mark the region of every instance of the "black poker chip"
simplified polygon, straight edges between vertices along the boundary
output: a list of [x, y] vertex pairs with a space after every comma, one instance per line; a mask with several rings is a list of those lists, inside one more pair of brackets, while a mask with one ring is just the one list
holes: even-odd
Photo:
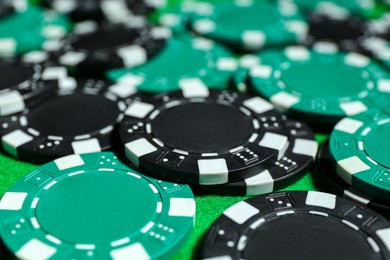
[[74, 32], [69, 35], [59, 42], [57, 54], [59, 63], [69, 68], [71, 72], [85, 76], [100, 76], [107, 70], [122, 67], [133, 67], [144, 63], [156, 54], [165, 46], [166, 40], [170, 35], [170, 31], [167, 28], [151, 26], [143, 24], [134, 24], [130, 25], [120, 24], [98, 24], [94, 22], [84, 22], [76, 25]]
[[67, 74], [65, 67], [61, 67], [52, 62], [49, 61], [47, 53], [43, 52], [31, 52], [19, 57], [8, 57], [0, 58], [0, 116], [5, 116], [20, 112], [27, 108], [30, 108], [45, 100], [56, 92], [62, 78], [66, 78]]
[[258, 196], [239, 202], [227, 209], [223, 213], [214, 223], [206, 235], [202, 249], [202, 259], [296, 259], [305, 260], [317, 259], [321, 260], [336, 259], [366, 260], [371, 259], [390, 259], [390, 253], [389, 242], [390, 222], [379, 214], [362, 205], [331, 194], [313, 191], [292, 191]]
[[34, 108], [12, 116], [1, 118], [0, 123], [0, 133], [3, 149], [9, 154], [21, 160], [37, 163], [43, 163], [62, 156], [74, 153], [78, 154], [103, 151], [111, 148], [114, 143], [114, 134], [117, 124], [122, 118], [127, 105], [137, 98], [138, 93], [127, 86], [123, 86], [119, 84], [112, 84], [104, 80], [64, 78], [57, 93], [49, 100]]
[[303, 44], [312, 47], [319, 43], [330, 43], [335, 45], [339, 51], [357, 52], [369, 56], [373, 53], [367, 48], [365, 42], [370, 40], [370, 38], [375, 36], [371, 32], [369, 24], [360, 17], [349, 15], [344, 15], [340, 17], [336, 16], [331, 13], [318, 13], [314, 12], [309, 14], [308, 18], [309, 20], [309, 29], [307, 38], [304, 40]]
[[282, 116], [274, 108], [271, 104], [261, 98], [244, 95], [229, 91], [217, 90], [212, 90], [199, 86], [196, 81], [182, 86], [182, 90], [162, 94], [134, 103], [126, 110], [124, 119], [120, 125], [119, 132], [120, 142], [125, 148], [127, 158], [135, 165], [146, 170], [152, 175], [180, 182], [205, 185], [220, 184], [239, 180], [253, 176], [283, 155], [288, 145], [288, 139]]
[[337, 173], [335, 168], [331, 161], [329, 146], [328, 144], [324, 144], [319, 151], [317, 158], [316, 157], [315, 171], [318, 175], [318, 181], [319, 187], [325, 191], [330, 192], [343, 197], [354, 201], [364, 205], [379, 213], [388, 218], [390, 218], [390, 204], [380, 200], [373, 198], [358, 191], [345, 182]]
[[313, 133], [309, 126], [302, 122], [288, 119], [285, 123], [286, 129], [289, 135], [289, 145], [287, 150], [283, 157], [268, 168], [260, 172], [254, 176], [240, 181], [219, 185], [204, 185], [201, 187], [213, 193], [224, 195], [239, 196], [259, 195], [275, 191], [283, 188], [295, 182], [300, 177], [309, 170], [317, 153], [318, 146]]
[[116, 19], [124, 19], [136, 15], [145, 15], [150, 13], [156, 9], [162, 7], [165, 1], [132, 0], [44, 0], [43, 5], [56, 11], [62, 13], [67, 14], [72, 20], [76, 22], [88, 20], [101, 21], [114, 19], [114, 21], [119, 21]]

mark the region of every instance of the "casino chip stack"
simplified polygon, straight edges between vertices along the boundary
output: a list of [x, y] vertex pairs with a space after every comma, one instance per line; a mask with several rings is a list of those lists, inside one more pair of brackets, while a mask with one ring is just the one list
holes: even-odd
[[308, 24], [306, 20], [300, 13], [298, 8], [293, 2], [281, 0], [274, 3], [265, 1], [255, 2], [257, 1], [236, 0], [233, 2], [228, 2], [216, 4], [211, 12], [207, 9], [200, 9], [190, 21], [190, 27], [197, 33], [223, 43], [235, 49], [252, 51], [262, 49], [266, 47], [293, 44], [298, 42], [306, 36]]
[[0, 56], [6, 56], [23, 54], [35, 50], [41, 50], [46, 45], [50, 44], [50, 42], [58, 40], [68, 32], [70, 26], [66, 17], [47, 11], [45, 11], [37, 7], [29, 7], [24, 11], [0, 13]]
[[178, 251], [193, 229], [195, 217], [195, 201], [190, 188], [186, 185], [172, 183], [150, 178], [128, 167], [111, 152], [71, 155], [57, 159], [38, 168], [21, 179], [5, 193], [0, 202], [0, 234], [6, 246], [20, 259], [168, 259]]
[[331, 44], [322, 44], [313, 49], [308, 49], [302, 46], [289, 46], [282, 50], [273, 50], [265, 51], [259, 54], [260, 64], [252, 66], [249, 73], [248, 86], [254, 92], [268, 99], [280, 110], [284, 111], [293, 116], [306, 121], [318, 124], [334, 124], [345, 116], [357, 114], [378, 106], [379, 103], [383, 104], [389, 97], [388, 93], [390, 76], [384, 69], [367, 57], [353, 52], [340, 52]]
[[120, 125], [119, 132], [120, 142], [124, 147], [127, 158], [136, 166], [148, 171], [154, 176], [191, 184], [211, 185], [237, 181], [254, 176], [266, 167], [271, 165], [282, 157], [288, 147], [288, 134], [285, 128], [283, 116], [275, 111], [270, 103], [258, 97], [248, 96], [229, 91], [211, 90], [202, 86], [187, 83], [181, 90], [162, 94], [131, 104], [125, 112], [125, 117]]
[[0, 133], [3, 149], [9, 154], [21, 160], [37, 163], [45, 162], [58, 157], [74, 153], [78, 154], [96, 152], [113, 148], [114, 144], [113, 134], [117, 124], [123, 117], [123, 113], [128, 105], [138, 96], [137, 92], [126, 86], [118, 84], [112, 84], [104, 80], [66, 78], [60, 81], [57, 93], [49, 100], [38, 106], [15, 115], [6, 117], [0, 119]]
[[164, 47], [166, 39], [170, 36], [170, 32], [167, 28], [147, 26], [142, 21], [141, 24], [135, 23], [127, 24], [104, 24], [100, 25], [95, 22], [90, 21], [77, 24], [73, 32], [59, 42], [48, 47], [50, 51], [56, 51], [58, 58], [58, 62], [63, 65], [69, 67], [70, 71], [79, 75], [86, 76], [86, 75], [100, 77], [109, 69], [124, 67], [130, 68], [145, 63], [148, 59], [156, 54]]
[[358, 191], [345, 182], [337, 173], [336, 169], [332, 163], [328, 144], [324, 144], [321, 148], [316, 159], [316, 164], [315, 171], [317, 174], [317, 181], [321, 188], [327, 191], [354, 201], [362, 204], [366, 206], [388, 218], [390, 218], [390, 204], [378, 199], [373, 198], [362, 193]]
[[232, 53], [219, 44], [207, 39], [195, 37], [190, 37], [181, 35], [168, 40], [166, 46], [158, 54], [145, 64], [134, 68], [113, 70], [108, 73], [108, 77], [113, 80], [129, 85], [134, 86], [140, 91], [154, 93], [177, 90], [186, 85], [200, 85], [213, 88], [226, 88], [228, 85], [237, 66], [236, 61]]
[[390, 203], [389, 173], [390, 163], [388, 154], [388, 147], [390, 147], [390, 114], [387, 106], [387, 110], [383, 110], [373, 109], [364, 113], [342, 119], [334, 128], [331, 134], [329, 143], [330, 149], [331, 161], [335, 167], [338, 175], [347, 183], [357, 190], [375, 198]]
[[205, 237], [202, 249], [202, 259], [294, 259], [307, 260], [318, 259], [322, 260], [335, 259], [352, 259], [356, 260], [379, 259], [390, 259], [390, 250], [388, 246], [390, 242], [390, 222], [379, 214], [359, 204], [331, 194], [312, 191], [292, 191], [258, 196], [238, 203], [225, 210], [212, 226]]

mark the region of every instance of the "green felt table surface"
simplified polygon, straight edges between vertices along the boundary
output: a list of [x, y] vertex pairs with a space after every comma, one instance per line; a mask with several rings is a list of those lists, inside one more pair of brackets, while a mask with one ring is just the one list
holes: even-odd
[[[201, 245], [203, 236], [207, 231], [215, 220], [221, 215], [223, 211], [232, 205], [249, 197], [236, 197], [212, 195], [198, 190], [194, 190], [197, 210], [196, 213], [196, 222], [194, 230], [186, 243], [173, 259], [178, 260], [192, 259], [197, 255], [198, 245]], [[0, 197], [20, 178], [35, 169], [39, 165], [34, 165], [19, 161], [1, 152], [0, 153]], [[289, 186], [282, 190], [318, 190], [313, 181], [313, 173], [308, 171], [305, 175], [292, 185]], [[317, 134], [316, 137], [319, 144], [320, 144], [326, 141], [328, 137], [327, 133]], [[181, 0], [168, 0], [168, 10], [173, 9]], [[377, 16], [380, 11], [376, 10], [369, 16]], [[30, 2], [35, 3], [40, 0], [29, 0]], [[213, 0], [209, 2], [215, 2], [221, 0]]]

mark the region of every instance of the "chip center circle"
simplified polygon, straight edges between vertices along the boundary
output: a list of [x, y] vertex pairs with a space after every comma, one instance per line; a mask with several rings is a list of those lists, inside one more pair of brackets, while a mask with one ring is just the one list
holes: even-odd
[[0, 86], [0, 90], [7, 89], [5, 88], [13, 87], [23, 82], [32, 78], [34, 74], [34, 70], [33, 69], [28, 67], [21, 64], [4, 64], [0, 63], [0, 82], [1, 82]]
[[92, 244], [105, 243], [137, 235], [143, 227], [151, 221], [156, 222], [156, 209], [159, 198], [151, 189], [147, 180], [134, 177], [121, 170], [105, 171], [88, 170], [84, 173], [62, 179], [43, 193], [37, 205], [36, 212], [36, 217], [43, 230], [47, 233], [65, 242], [70, 243]]
[[226, 153], [231, 149], [246, 144], [254, 130], [252, 125], [251, 118], [244, 114], [234, 107], [219, 104], [207, 103], [189, 103], [163, 110], [161, 112], [152, 123], [152, 128], [153, 134], [167, 146], [180, 149], [192, 153]]
[[[284, 217], [276, 218], [258, 227], [247, 239], [247, 243], [244, 251], [245, 257], [241, 258], [250, 258], [254, 256], [261, 256], [262, 259], [285, 259], [287, 255], [291, 259], [309, 259], [313, 258], [322, 260], [329, 259], [363, 259], [367, 260], [382, 259], [380, 254], [372, 254], [372, 249], [366, 239], [364, 233], [351, 232], [351, 228], [346, 225], [339, 219], [331, 216], [325, 217], [319, 215], [307, 214], [299, 214], [299, 212], [293, 215], [287, 215]], [[294, 239], [290, 239], [293, 233]]]
[[[299, 64], [294, 64], [282, 71], [281, 80], [288, 88], [301, 93], [307, 97], [311, 97], [315, 98], [319, 97], [334, 98], [339, 98], [355, 96], [358, 97], [358, 94], [367, 89], [366, 83], [366, 79], [363, 79], [361, 73], [346, 66], [341, 62], [329, 61], [331, 62], [323, 63], [316, 62], [314, 65], [312, 62]], [[339, 81], [341, 77], [343, 80]]]
[[58, 96], [46, 102], [44, 106], [38, 106], [28, 114], [29, 125], [40, 132], [48, 135], [65, 136], [71, 136], [89, 134], [96, 132], [106, 127], [114, 125], [120, 113], [117, 103], [101, 95], [89, 95], [76, 92], [71, 95]]
[[389, 155], [390, 151], [390, 122], [386, 122], [386, 123], [378, 125], [372, 128], [370, 132], [367, 135], [364, 140], [364, 149], [370, 158], [371, 158], [379, 164], [387, 168], [390, 168], [390, 159]]
[[72, 44], [75, 49], [91, 51], [91, 52], [110, 48], [115, 48], [124, 45], [128, 45], [133, 42], [139, 36], [136, 30], [132, 30], [118, 27], [116, 30], [102, 30], [83, 36], [78, 39]]

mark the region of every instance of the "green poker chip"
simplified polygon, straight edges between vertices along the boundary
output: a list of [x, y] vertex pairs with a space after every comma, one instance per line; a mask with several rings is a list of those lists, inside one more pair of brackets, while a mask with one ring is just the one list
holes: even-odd
[[294, 2], [308, 12], [325, 10], [326, 9], [330, 9], [334, 10], [334, 14], [352, 14], [359, 15], [366, 14], [372, 11], [376, 6], [375, 0], [292, 0]]
[[134, 86], [140, 91], [155, 93], [177, 90], [187, 86], [201, 85], [213, 88], [225, 89], [227, 86], [236, 68], [236, 61], [233, 54], [220, 45], [210, 40], [202, 38], [193, 38], [186, 35], [181, 37], [174, 37], [168, 41], [167, 46], [158, 54], [148, 62], [140, 66], [128, 69], [121, 69], [113, 70], [108, 72], [108, 78], [114, 81]]
[[356, 53], [349, 53], [339, 52], [334, 45], [324, 43], [311, 50], [301, 46], [291, 46], [281, 50], [271, 50], [260, 55], [261, 65], [251, 68], [249, 75], [249, 84], [253, 91], [263, 96], [274, 104], [278, 109], [305, 120], [316, 123], [327, 124], [334, 124], [344, 117], [360, 113], [385, 102], [389, 96], [389, 76], [383, 69], [369, 58]]
[[194, 226], [195, 202], [190, 186], [162, 181], [145, 176], [126, 166], [111, 152], [71, 155], [57, 159], [38, 168], [21, 179], [5, 193], [0, 202], [0, 234], [5, 244], [18, 258], [27, 260], [34, 259], [154, 259], [168, 258], [178, 250], [189, 235]]
[[300, 14], [299, 10], [295, 4], [289, 1], [282, 0], [273, 2], [263, 1], [259, 2], [244, 0], [237, 0], [232, 2], [217, 4], [214, 7], [213, 12], [206, 12], [198, 11], [196, 16], [190, 21], [192, 29], [199, 34], [224, 43], [236, 49], [252, 50], [258, 50], [269, 46], [293, 44], [305, 38], [307, 34], [308, 26], [306, 19]]
[[333, 162], [337, 164], [336, 170], [339, 176], [346, 182], [354, 188], [362, 192], [375, 198], [390, 202], [390, 159], [389, 155], [390, 139], [390, 114], [388, 110], [373, 109], [364, 113], [342, 119], [335, 127], [330, 137], [330, 149]]
[[66, 17], [55, 13], [51, 11], [46, 11], [37, 7], [32, 7], [32, 6], [21, 12], [15, 12], [0, 18], [0, 56], [6, 56], [23, 54], [35, 50], [39, 50], [44, 48], [45, 44], [50, 44], [50, 40], [56, 40], [61, 38], [69, 31], [70, 25]]

